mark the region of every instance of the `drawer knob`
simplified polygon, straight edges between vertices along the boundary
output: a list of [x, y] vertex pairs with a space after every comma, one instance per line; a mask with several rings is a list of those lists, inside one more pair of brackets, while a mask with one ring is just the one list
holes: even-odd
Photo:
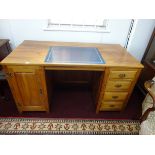
[[110, 107], [114, 107], [116, 105], [110, 105]]
[[121, 78], [123, 78], [127, 75], [123, 74], [119, 74], [120, 79]]
[[123, 85], [120, 84], [116, 84], [118, 85], [115, 85], [115, 87], [119, 88]]
[[119, 97], [117, 96], [112, 96], [113, 99], [117, 99]]

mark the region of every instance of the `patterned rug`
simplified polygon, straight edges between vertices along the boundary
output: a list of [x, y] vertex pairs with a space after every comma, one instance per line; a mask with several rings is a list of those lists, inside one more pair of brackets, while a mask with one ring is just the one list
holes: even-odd
[[15, 135], [20, 134], [18, 135], [27, 134], [36, 134], [40, 135], [43, 134], [56, 135], [54, 134], [61, 135], [72, 135], [76, 134], [83, 135], [99, 135], [114, 134], [121, 135], [128, 134], [126, 135], [133, 134], [139, 134], [139, 132], [140, 126], [139, 121], [127, 120], [102, 120], [92, 119], [94, 120], [86, 119], [60, 119], [40, 118], [0, 118], [0, 134]]

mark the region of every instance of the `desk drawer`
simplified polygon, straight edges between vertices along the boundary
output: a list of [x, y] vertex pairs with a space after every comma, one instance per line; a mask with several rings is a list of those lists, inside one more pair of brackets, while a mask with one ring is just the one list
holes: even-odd
[[115, 71], [114, 70], [110, 71], [110, 73], [109, 78], [118, 79], [133, 79], [135, 76], [137, 71], [136, 70], [130, 71]]
[[24, 65], [26, 66], [7, 66], [7, 68], [12, 70], [14, 72], [21, 72], [25, 73], [29, 72], [33, 72], [38, 69], [39, 69], [43, 68], [39, 66], [28, 66]]
[[118, 81], [120, 80], [114, 81], [115, 80], [111, 81], [108, 81], [106, 88], [106, 91], [121, 91], [122, 90], [127, 91], [129, 88], [131, 84], [131, 81]]
[[114, 101], [125, 100], [127, 96], [128, 93], [126, 92], [105, 92], [104, 97], [103, 99], [106, 100]]
[[116, 110], [115, 111], [123, 109], [122, 108], [123, 102], [120, 102], [116, 101], [118, 102], [112, 101], [103, 101], [102, 105], [101, 103], [100, 111], [108, 111], [108, 110], [112, 111]]

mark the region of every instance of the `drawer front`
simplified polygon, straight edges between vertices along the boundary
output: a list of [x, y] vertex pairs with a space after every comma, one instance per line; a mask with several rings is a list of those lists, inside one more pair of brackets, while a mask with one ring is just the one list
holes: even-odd
[[25, 72], [23, 73], [27, 72], [25, 73], [29, 72], [33, 72], [37, 69], [41, 69], [41, 67], [39, 66], [7, 66], [8, 69], [12, 69], [13, 72]]
[[111, 110], [109, 111], [116, 110], [121, 110], [122, 108], [123, 102], [107, 101], [105, 101], [101, 104], [100, 111], [106, 111]]
[[108, 81], [106, 88], [106, 91], [115, 91], [128, 90], [131, 84], [131, 81]]
[[118, 79], [133, 79], [135, 76], [137, 71], [135, 70], [133, 71], [110, 71], [110, 73], [109, 78]]
[[121, 100], [125, 100], [125, 98], [126, 98], [128, 93], [126, 92], [105, 92], [104, 96], [104, 100], [117, 101]]

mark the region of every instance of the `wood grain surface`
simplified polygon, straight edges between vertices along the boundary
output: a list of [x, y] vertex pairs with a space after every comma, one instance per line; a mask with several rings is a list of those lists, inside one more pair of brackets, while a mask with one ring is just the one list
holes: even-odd
[[[85, 66], [101, 68], [106, 67], [121, 67], [119, 66], [127, 67], [142, 68], [143, 66], [132, 56], [127, 52], [125, 48], [122, 47], [118, 44], [103, 44], [87, 43], [59, 42], [38, 41], [37, 41], [25, 41], [19, 45], [14, 51], [1, 62], [2, 65], [6, 64], [9, 65], [9, 64], [14, 65], [31, 65], [50, 66], [73, 66], [71, 67], [77, 66], [75, 67], [81, 66]], [[94, 47], [98, 48], [99, 51], [106, 63], [104, 64], [75, 64], [65, 63], [61, 64], [53, 63], [48, 63], [44, 62], [46, 56], [48, 52], [48, 50], [50, 46], [66, 46], [85, 47]]]

